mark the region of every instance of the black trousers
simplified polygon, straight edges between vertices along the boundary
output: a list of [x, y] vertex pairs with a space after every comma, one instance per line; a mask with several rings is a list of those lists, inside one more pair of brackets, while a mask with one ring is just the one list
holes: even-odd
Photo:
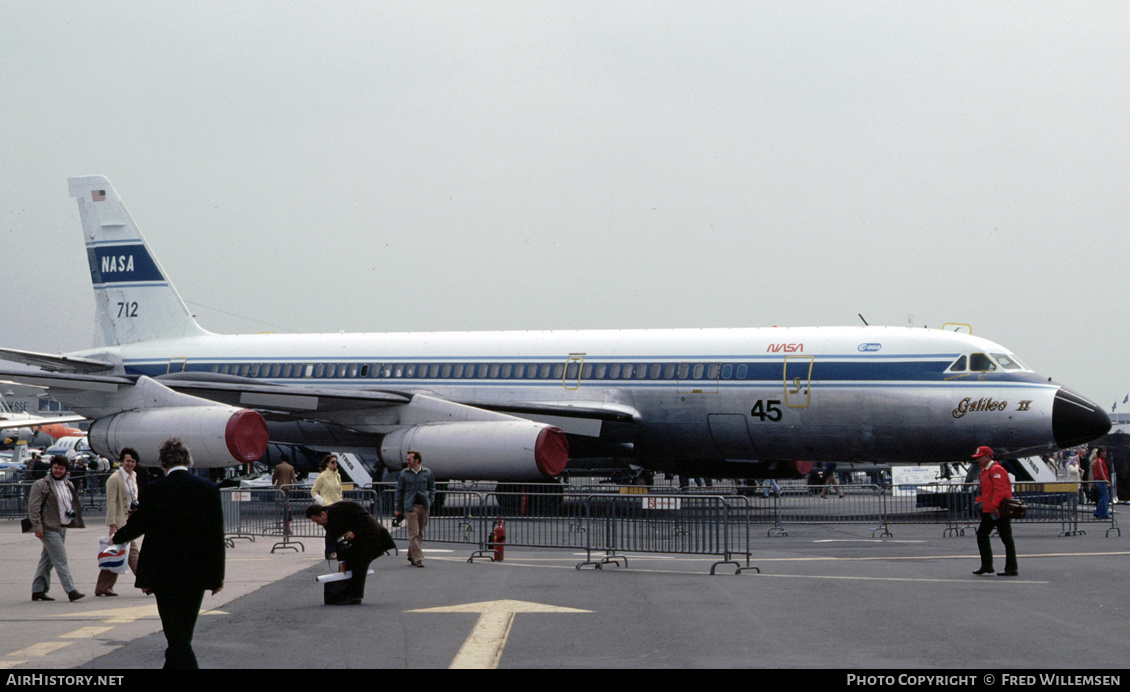
[[976, 533], [978, 547], [981, 559], [981, 568], [987, 570], [993, 570], [993, 554], [990, 539], [994, 527], [998, 532], [1006, 551], [1005, 571], [1018, 571], [1016, 551], [1012, 535], [1010, 519], [1005, 517], [995, 518], [989, 513], [981, 513], [981, 522]]
[[163, 589], [154, 591], [158, 609], [168, 646], [165, 653], [164, 669], [197, 669], [198, 665], [192, 647], [195, 626], [204, 595], [204, 590], [189, 589]]
[[348, 559], [345, 561], [347, 569], [352, 570], [352, 577], [348, 588], [345, 594], [346, 598], [352, 598], [361, 599], [364, 595], [364, 590], [367, 573], [372, 559], [356, 558], [354, 559]]

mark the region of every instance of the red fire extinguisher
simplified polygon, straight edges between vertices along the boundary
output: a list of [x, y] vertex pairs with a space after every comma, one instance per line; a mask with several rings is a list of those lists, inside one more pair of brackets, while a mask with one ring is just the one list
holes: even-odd
[[494, 525], [491, 532], [488, 537], [488, 543], [487, 547], [494, 552], [496, 561], [503, 561], [504, 555], [505, 529], [505, 524], [503, 519], [499, 517]]

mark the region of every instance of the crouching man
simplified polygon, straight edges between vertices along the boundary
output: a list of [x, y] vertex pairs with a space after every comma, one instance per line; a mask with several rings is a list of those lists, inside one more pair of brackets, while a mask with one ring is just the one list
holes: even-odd
[[395, 544], [388, 531], [376, 521], [374, 517], [359, 504], [347, 500], [324, 506], [312, 505], [307, 508], [306, 516], [315, 523], [325, 528], [327, 535], [338, 544], [336, 550], [340, 563], [339, 568], [340, 572], [352, 571], [352, 578], [341, 599], [333, 605], [356, 605], [361, 603], [364, 593], [364, 585], [369, 564], [387, 551], [395, 549]]

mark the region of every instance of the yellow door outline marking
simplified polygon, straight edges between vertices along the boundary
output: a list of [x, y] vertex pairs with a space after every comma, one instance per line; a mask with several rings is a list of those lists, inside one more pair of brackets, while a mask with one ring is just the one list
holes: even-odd
[[[783, 371], [786, 405], [791, 408], [806, 408], [810, 405], [811, 393], [811, 378], [814, 362], [814, 356], [785, 356]], [[790, 381], [788, 376], [790, 359], [795, 363], [808, 360], [807, 375], [795, 377]]]
[[[585, 353], [570, 353], [566, 362], [566, 366], [563, 375], [562, 382], [564, 389], [572, 391], [579, 389], [581, 385], [581, 381], [584, 357]], [[571, 387], [572, 380], [568, 378], [569, 364], [577, 362], [577, 369], [576, 382]]]

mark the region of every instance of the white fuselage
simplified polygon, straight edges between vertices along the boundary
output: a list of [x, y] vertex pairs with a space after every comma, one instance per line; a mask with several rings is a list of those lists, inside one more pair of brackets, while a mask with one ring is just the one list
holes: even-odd
[[[522, 416], [559, 425], [593, 455], [646, 460], [811, 461], [963, 461], [980, 443], [1023, 455], [1056, 449], [1052, 420], [1054, 398], [1059, 388], [1018, 363], [1008, 370], [995, 362], [993, 371], [948, 370], [960, 357], [979, 353], [1016, 363], [1015, 356], [993, 342], [959, 333], [893, 327], [793, 328], [352, 334], [302, 334], [212, 335], [138, 343], [118, 349], [124, 374], [158, 376], [185, 371], [237, 376], [264, 383], [413, 393], [471, 404], [541, 403], [631, 412], [631, 423], [534, 412]], [[381, 435], [398, 422], [370, 410], [340, 412], [334, 421], [353, 430]], [[106, 355], [105, 349], [78, 355]]]

